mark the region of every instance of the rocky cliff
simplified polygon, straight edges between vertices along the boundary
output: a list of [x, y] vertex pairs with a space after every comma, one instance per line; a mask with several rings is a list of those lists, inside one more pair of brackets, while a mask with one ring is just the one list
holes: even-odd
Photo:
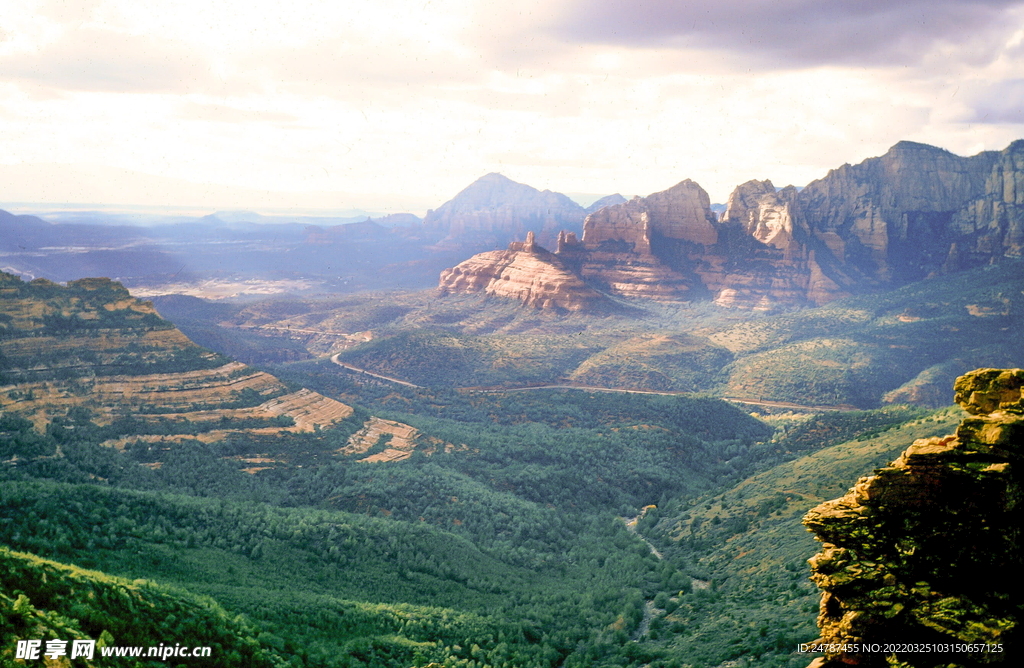
[[[822, 304], [847, 295], [891, 288], [931, 276], [971, 268], [1024, 254], [1024, 143], [1021, 139], [1000, 152], [986, 152], [964, 158], [935, 147], [902, 141], [882, 156], [854, 165], [844, 165], [800, 190], [791, 186], [779, 190], [769, 180], [745, 182], [732, 193], [720, 221], [711, 210], [707, 192], [688, 179], [662, 192], [597, 209], [586, 217], [580, 243], [559, 245], [556, 252], [570, 269], [592, 286], [613, 295], [671, 300], [710, 298], [723, 305], [765, 310]], [[543, 231], [545, 244], [553, 234], [550, 216], [534, 228]], [[522, 234], [513, 223], [502, 223]]]
[[956, 400], [969, 414], [953, 436], [917, 440], [894, 462], [859, 480], [847, 495], [812, 509], [803, 522], [823, 542], [822, 551], [810, 560], [813, 579], [823, 591], [818, 620], [821, 637], [816, 643], [833, 646], [811, 665], [817, 668], [847, 666], [976, 666], [994, 664], [1013, 665], [1018, 658], [1022, 604], [1010, 582], [1022, 566], [1021, 537], [1024, 515], [1020, 461], [1024, 446], [1024, 370], [979, 369], [956, 380]]

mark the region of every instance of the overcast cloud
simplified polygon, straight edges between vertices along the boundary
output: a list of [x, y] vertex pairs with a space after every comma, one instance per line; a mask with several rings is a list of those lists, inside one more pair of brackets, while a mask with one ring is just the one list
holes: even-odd
[[[817, 0], [690, 2], [429, 0], [250, 2], [110, 0], [9, 0], [0, 19], [0, 129], [6, 142], [0, 165], [53, 176], [44, 193], [48, 201], [118, 198], [122, 203], [245, 207], [259, 191], [259, 206], [348, 208], [393, 201], [395, 210], [435, 208], [475, 178], [494, 170], [539, 188], [573, 192], [646, 194], [692, 177], [721, 202], [733, 186], [751, 178], [801, 185], [837, 166], [879, 154], [901, 139], [931, 143], [964, 155], [1002, 147], [1024, 135], [1024, 7], [1021, 2], [845, 2]], [[0, 202], [23, 201], [44, 195], [19, 180], [0, 187]], [[120, 182], [101, 189], [81, 176], [92, 169]]]
[[667, 46], [707, 49], [741, 55], [745, 63], [765, 67], [802, 67], [832, 64], [869, 66], [918, 64], [935, 49], [970, 43], [971, 49], [982, 49], [970, 57], [991, 58], [997, 50], [983, 47], [1016, 28], [1008, 10], [1021, 6], [1019, 0], [719, 0], [712, 2], [669, 0], [574, 0], [552, 28], [565, 39], [636, 47]]

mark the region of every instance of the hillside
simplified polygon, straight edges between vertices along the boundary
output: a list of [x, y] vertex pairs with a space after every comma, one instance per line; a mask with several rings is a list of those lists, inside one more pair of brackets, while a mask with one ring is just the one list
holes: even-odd
[[[0, 277], [0, 409], [4, 414], [5, 443], [0, 454], [11, 466], [22, 460], [66, 455], [64, 445], [86, 441], [118, 450], [131, 450], [136, 457], [157, 468], [185, 443], [247, 442], [248, 448], [234, 447], [230, 454], [237, 466], [264, 468], [315, 455], [306, 447], [296, 451], [295, 440], [338, 426], [337, 438], [353, 433], [367, 416], [356, 414], [352, 407], [303, 388], [291, 389], [272, 376], [195, 345], [144, 301], [134, 300], [122, 286], [107, 279], [84, 279], [62, 286], [40, 279], [28, 283], [4, 273]], [[28, 424], [41, 436], [29, 437]]]
[[793, 653], [798, 643], [809, 643], [818, 635], [813, 621], [818, 609], [819, 592], [808, 580], [807, 560], [819, 548], [800, 522], [804, 514], [818, 503], [843, 493], [856, 477], [892, 460], [912, 440], [947, 433], [955, 428], [963, 413], [958, 410], [947, 409], [899, 424], [910, 416], [905, 413], [867, 413], [835, 416], [811, 422], [776, 440], [778, 448], [796, 450], [841, 440], [790, 462], [781, 463], [721, 491], [680, 503], [672, 502], [643, 517], [638, 528], [668, 559], [685, 557], [695, 578], [681, 596], [668, 598], [655, 612], [651, 634], [656, 646], [666, 647], [692, 665], [713, 666], [729, 660], [748, 660], [753, 665], [805, 668], [814, 655]]
[[918, 282], [890, 292], [841, 300], [819, 308], [748, 322], [712, 333], [707, 338], [733, 352], [738, 358], [726, 371], [729, 379], [724, 389], [724, 395], [792, 401], [797, 395], [819, 404], [845, 403], [863, 407], [886, 403], [912, 403], [935, 407], [946, 405], [954, 378], [976, 367], [1018, 367], [1024, 360], [1024, 342], [1013, 334], [1024, 325], [1024, 263], [1008, 262], [995, 266]]
[[[17, 507], [19, 519], [4, 526], [1, 536], [4, 543], [120, 575], [135, 583], [132, 590], [169, 591], [151, 580], [174, 586], [175, 591], [212, 596], [233, 613], [215, 612], [225, 621], [242, 612], [252, 620], [247, 636], [258, 639], [264, 650], [302, 658], [311, 665], [391, 665], [395, 662], [458, 659], [450, 647], [478, 643], [494, 651], [493, 634], [501, 632], [509, 637], [505, 648], [529, 665], [531, 649], [517, 626], [495, 617], [456, 611], [451, 606], [482, 611], [497, 608], [513, 620], [523, 617], [523, 605], [508, 598], [558, 587], [549, 575], [538, 577], [522, 567], [511, 567], [479, 551], [470, 542], [431, 527], [401, 524], [337, 512], [284, 509], [79, 485], [40, 483], [5, 484], [0, 500], [5, 513]], [[145, 612], [129, 617], [116, 589], [125, 581], [91, 572], [62, 588], [46, 573], [38, 585], [16, 567], [2, 583], [4, 592], [22, 591], [39, 607], [85, 615], [76, 630], [95, 639], [106, 629], [118, 644], [145, 644], [164, 628], [172, 641], [180, 638], [164, 620], [162, 606], [140, 606]], [[111, 603], [90, 593], [88, 579], [114, 585]], [[193, 632], [188, 644], [198, 644], [210, 634]], [[189, 617], [174, 609], [174, 616], [187, 630]], [[50, 571], [80, 573], [80, 569], [53, 565]], [[19, 558], [29, 565], [43, 562], [27, 555]], [[186, 600], [198, 600], [194, 595], [179, 593]], [[204, 598], [205, 607], [221, 610]], [[214, 631], [223, 625], [206, 622]]]
[[[189, 650], [208, 647], [209, 657], [189, 658], [190, 665], [271, 667], [287, 665], [286, 660], [271, 647], [257, 640], [258, 630], [233, 616], [211, 601], [146, 580], [132, 581], [78, 568], [0, 547], [0, 650], [0, 662], [4, 665], [25, 665], [24, 661], [15, 661], [17, 639], [38, 639], [43, 641], [40, 653], [47, 650], [46, 640], [66, 640], [64, 662], [71, 654], [73, 640], [96, 640], [92, 659], [78, 658], [71, 665], [91, 667], [109, 665], [104, 651], [140, 647], [148, 654], [149, 648], [184, 646]], [[139, 660], [120, 655], [117, 664], [134, 667], [165, 665], [160, 659]], [[124, 614], [131, 610], [146, 610], [142, 615]]]
[[[569, 394], [554, 402], [552, 396], [493, 396], [485, 403], [436, 398], [419, 406], [405, 403], [402, 421], [464, 447], [432, 456], [364, 463], [342, 459], [314, 466], [249, 475], [220, 467], [199, 453], [167, 460], [158, 471], [136, 465], [131, 454], [102, 448], [107, 460], [81, 443], [68, 442], [62, 467], [44, 461], [2, 470], [0, 541], [10, 546], [128, 578], [148, 578], [210, 596], [233, 613], [245, 613], [260, 630], [259, 638], [293, 657], [301, 655], [301, 665], [404, 666], [450, 660], [457, 666], [486, 657], [485, 665], [556, 666], [616, 665], [643, 616], [644, 601], [684, 577], [660, 562], [614, 516], [671, 495], [690, 495], [723, 477], [737, 479], [758, 460], [734, 458], [771, 430], [723, 402], [669, 397]], [[104, 478], [84, 475], [104, 468]]]

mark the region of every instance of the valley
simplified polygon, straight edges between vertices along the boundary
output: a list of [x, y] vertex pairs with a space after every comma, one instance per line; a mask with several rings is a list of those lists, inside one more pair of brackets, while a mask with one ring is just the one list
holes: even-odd
[[[317, 668], [802, 668], [817, 656], [796, 650], [826, 632], [842, 637], [846, 617], [820, 602], [807, 562], [819, 548], [800, 520], [923, 438], [950, 457], [950, 470], [1005, 484], [1003, 499], [1014, 499], [1019, 388], [1014, 374], [953, 404], [953, 383], [974, 368], [1024, 367], [1024, 263], [1021, 259], [1021, 142], [969, 158], [903, 141], [882, 156], [839, 168], [801, 189], [750, 180], [715, 211], [700, 184], [688, 179], [647, 197], [608, 196], [585, 208], [566, 197], [489, 173], [426, 215], [359, 220], [259, 220], [241, 212], [135, 228], [0, 214], [0, 249], [11, 272], [0, 278], [0, 665], [23, 665], [13, 649], [25, 637], [95, 639], [106, 644], [205, 644], [217, 653], [209, 664]], [[983, 601], [959, 601], [946, 618], [943, 588], [913, 581], [916, 538], [907, 533], [885, 557], [903, 600], [927, 603], [899, 623], [964, 641], [969, 619], [985, 619], [987, 638], [1017, 642], [1019, 611], [992, 585]], [[1016, 560], [1015, 535], [1002, 515], [985, 530]], [[833, 564], [853, 582], [877, 566], [862, 560]], [[832, 578], [830, 555], [815, 562], [815, 578], [832, 588]], [[834, 600], [871, 607], [842, 587]], [[977, 612], [971, 605], [1000, 609], [997, 623]], [[950, 446], [954, 431], [970, 455]]]
[[[844, 298], [819, 307], [773, 314], [739, 311], [709, 303], [666, 304], [652, 301], [623, 302], [624, 313], [560, 314], [481, 295], [448, 295], [440, 298], [432, 291], [391, 294], [385, 308], [376, 295], [354, 295], [344, 300], [302, 300], [223, 304], [207, 317], [204, 304], [176, 298], [157, 298], [154, 303], [194, 340], [218, 348], [237, 327], [250, 335], [243, 346], [229, 343], [220, 349], [257, 364], [282, 364], [278, 361], [304, 356], [308, 361], [285, 362], [302, 367], [327, 354], [349, 367], [419, 386], [506, 389], [539, 386], [568, 386], [660, 392], [703, 392], [753, 405], [870, 408], [902, 402], [938, 408], [946, 404], [953, 379], [971, 369], [984, 366], [1013, 366], [1024, 358], [1024, 344], [1013, 333], [1024, 325], [1024, 265], [1010, 259], [999, 265], [932, 278], [885, 293]], [[281, 333], [289, 327], [303, 334], [286, 336]], [[314, 332], [351, 332], [344, 337]], [[363, 342], [350, 343], [356, 332]]]

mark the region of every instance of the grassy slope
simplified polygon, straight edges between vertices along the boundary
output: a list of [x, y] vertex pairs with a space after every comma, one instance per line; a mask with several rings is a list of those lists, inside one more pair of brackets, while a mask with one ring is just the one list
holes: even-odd
[[1008, 262], [998, 266], [927, 280], [884, 294], [855, 297], [810, 310], [743, 323], [710, 335], [711, 340], [734, 351], [738, 358], [726, 371], [729, 377], [725, 390], [727, 395], [816, 404], [851, 404], [869, 408], [886, 398], [896, 401], [912, 400], [935, 407], [949, 402], [948, 389], [957, 375], [981, 366], [1019, 366], [1024, 364], [1024, 342], [1012, 333], [1024, 326], [1024, 294], [1019, 289], [1024, 280], [1024, 263]]

